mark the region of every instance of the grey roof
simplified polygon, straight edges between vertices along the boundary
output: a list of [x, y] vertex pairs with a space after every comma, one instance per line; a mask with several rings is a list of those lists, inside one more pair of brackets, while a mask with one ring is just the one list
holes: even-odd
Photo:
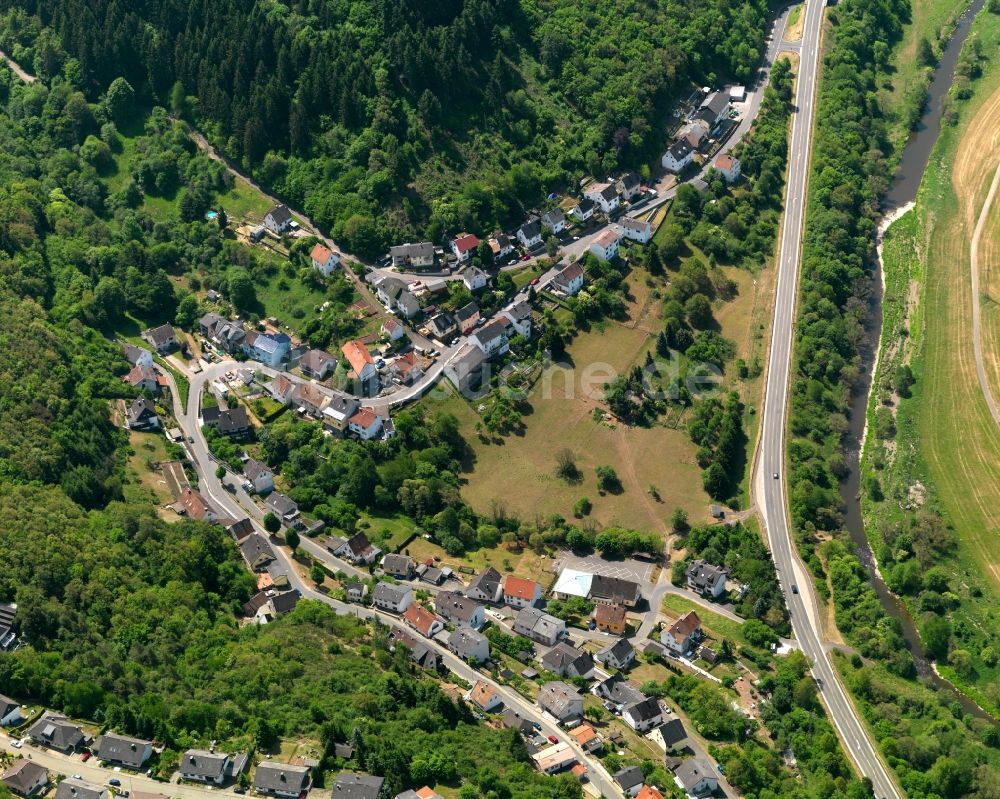
[[408, 556], [394, 553], [390, 553], [385, 555], [382, 561], [382, 570], [391, 574], [407, 574], [413, 571], [414, 560]]
[[151, 355], [148, 350], [129, 343], [124, 344], [124, 356], [129, 363], [134, 366], [142, 355], [147, 354]]
[[175, 337], [175, 332], [173, 328], [170, 324], [163, 324], [147, 330], [146, 335], [151, 342], [157, 347], [161, 346], [171, 339]]
[[67, 778], [60, 783], [55, 794], [56, 799], [102, 799], [102, 797], [107, 797], [107, 792], [104, 787], [72, 778]]
[[668, 149], [668, 152], [673, 156], [675, 160], [680, 161], [692, 152], [692, 148], [688, 142], [684, 139], [679, 139], [672, 144]]
[[634, 653], [634, 649], [629, 639], [623, 637], [598, 652], [596, 656], [597, 660], [603, 663], [611, 656], [615, 658], [619, 663], [628, 658], [629, 654]]
[[272, 492], [268, 497], [266, 501], [267, 507], [276, 513], [283, 516], [287, 514], [294, 513], [297, 509], [297, 504], [287, 496], [279, 492]]
[[594, 202], [588, 198], [585, 197], [580, 200], [578, 204], [579, 210], [583, 213], [593, 210], [594, 206]]
[[257, 766], [254, 777], [253, 785], [255, 790], [278, 791], [288, 793], [297, 793], [306, 788], [309, 782], [309, 769], [304, 766], [298, 766], [268, 761], [264, 761]]
[[688, 737], [680, 718], [673, 718], [660, 727], [659, 731], [664, 741], [667, 746], [672, 746], [684, 740]]
[[625, 189], [629, 190], [637, 188], [641, 185], [641, 181], [639, 175], [632, 170], [624, 175], [619, 180]]
[[660, 707], [659, 702], [655, 697], [649, 697], [639, 702], [629, 706], [625, 709], [632, 717], [639, 721], [647, 721], [662, 715], [662, 711]]
[[258, 533], [253, 533], [245, 538], [240, 544], [240, 549], [246, 562], [251, 568], [256, 570], [262, 568], [271, 562], [275, 560], [275, 555], [268, 541]]
[[253, 458], [248, 458], [243, 467], [244, 474], [248, 479], [253, 480], [266, 475], [273, 475], [273, 471], [268, 466], [262, 462]]
[[434, 245], [430, 242], [422, 242], [420, 243], [408, 243], [391, 247], [389, 252], [392, 258], [400, 258], [419, 259], [433, 257], [434, 253]]
[[675, 775], [686, 790], [692, 790], [702, 779], [706, 779], [718, 780], [718, 775], [715, 770], [709, 762], [701, 758], [691, 758], [682, 762], [675, 771]]
[[474, 302], [471, 302], [454, 312], [455, 319], [461, 322], [470, 319], [480, 312], [478, 305]]
[[19, 707], [19, 703], [10, 698], [0, 694], [0, 719], [4, 718], [14, 710]]
[[151, 742], [140, 739], [109, 733], [105, 733], [98, 738], [94, 746], [94, 752], [100, 759], [119, 763], [134, 768], [140, 767], [146, 759], [145, 747], [151, 746]]
[[519, 611], [514, 623], [516, 627], [520, 627], [547, 638], [551, 638], [553, 633], [564, 626], [560, 620], [535, 607], [525, 607]]
[[407, 586], [399, 585], [386, 582], [380, 582], [374, 587], [373, 600], [395, 605], [401, 601], [411, 589]]
[[469, 622], [482, 606], [478, 603], [457, 592], [446, 591], [438, 594], [434, 601], [435, 610], [441, 615], [447, 619]]
[[650, 226], [649, 222], [636, 219], [635, 218], [626, 216], [621, 221], [622, 226], [629, 229], [641, 232], [645, 231]]
[[509, 307], [504, 310], [511, 315], [514, 319], [521, 320], [531, 316], [531, 305], [526, 301], [522, 300], [509, 306]]
[[359, 532], [349, 538], [346, 543], [352, 554], [356, 557], [362, 557], [367, 558], [372, 557], [374, 551], [375, 555], [378, 551], [370, 542], [366, 535], [362, 532]]
[[25, 796], [41, 781], [47, 782], [47, 772], [45, 768], [30, 760], [24, 759], [19, 759], [7, 770], [3, 773], [0, 779], [12, 792]]
[[642, 771], [640, 767], [633, 765], [620, 770], [613, 775], [613, 779], [619, 784], [622, 789], [627, 791], [633, 787], [642, 785], [645, 779]]
[[600, 195], [605, 201], [611, 201], [617, 197], [617, 192], [615, 186], [612, 184], [608, 184], [600, 191]]
[[[472, 588], [476, 588], [491, 596], [496, 596], [498, 588], [500, 587], [502, 580], [500, 573], [494, 567], [488, 567], [483, 571], [475, 576], [469, 584], [467, 591]], [[482, 354], [476, 347], [475, 352]]]
[[475, 334], [478, 340], [484, 343], [484, 344], [494, 339], [505, 335], [509, 324], [504, 318], [497, 318], [482, 327]]
[[528, 221], [522, 225], [519, 231], [525, 239], [531, 240], [530, 239], [540, 236], [541, 232], [540, 222], [536, 219]]
[[185, 752], [181, 759], [179, 769], [181, 773], [212, 779], [218, 779], [225, 775], [228, 758], [228, 754], [192, 749]]
[[289, 612], [295, 608], [301, 596], [297, 589], [283, 592], [271, 597], [271, 604], [275, 613], [280, 615]]
[[565, 216], [562, 211], [558, 209], [554, 209], [547, 212], [543, 215], [542, 219], [545, 224], [552, 226], [565, 222]]
[[287, 205], [283, 204], [279, 204], [270, 209], [267, 215], [271, 217], [276, 223], [281, 224], [291, 221], [292, 218], [291, 213]]
[[502, 722], [505, 727], [516, 729], [523, 734], [531, 734], [534, 729], [531, 722], [523, 718], [512, 709], [508, 709], [503, 713]]
[[591, 584], [590, 597], [620, 602], [625, 599], [631, 602], [636, 602], [640, 594], [639, 585], [632, 581], [601, 575], [594, 575]]
[[46, 713], [28, 730], [28, 735], [34, 739], [45, 743], [59, 749], [70, 749], [76, 747], [84, 741], [85, 737], [80, 727], [74, 724], [64, 717], [53, 713]]
[[304, 369], [308, 369], [314, 372], [320, 372], [325, 368], [325, 364], [330, 363], [335, 366], [337, 362], [336, 358], [328, 352], [318, 349], [310, 349], [301, 359], [299, 363], [300, 367]]
[[426, 643], [408, 632], [400, 628], [394, 628], [390, 633], [390, 639], [394, 644], [405, 646], [409, 651], [410, 659], [423, 668], [433, 670], [438, 667], [437, 653]]
[[245, 431], [249, 426], [249, 421], [246, 410], [242, 405], [232, 409], [227, 408], [209, 407], [203, 408], [202, 413], [203, 420], [206, 425], [215, 425], [222, 434]]
[[541, 662], [546, 669], [562, 675], [568, 673], [572, 670], [576, 673], [570, 676], [583, 675], [591, 671], [594, 666], [593, 661], [590, 655], [578, 649], [566, 641], [562, 641], [555, 646], [541, 658]]
[[705, 589], [714, 586], [719, 577], [726, 577], [727, 571], [723, 568], [719, 567], [700, 559], [691, 562], [686, 572], [686, 577], [697, 589]]
[[141, 397], [132, 401], [128, 409], [127, 417], [130, 425], [134, 424], [151, 415], [156, 417], [155, 406], [151, 400]]
[[544, 683], [539, 693], [537, 701], [542, 708], [551, 712], [560, 719], [564, 710], [573, 702], [582, 698], [576, 688], [564, 682], [558, 681]]
[[595, 686], [595, 692], [618, 705], [630, 706], [644, 701], [647, 697], [636, 687], [619, 674], [615, 674]]
[[[454, 372], [460, 380], [479, 369], [485, 360], [485, 355], [481, 349], [473, 344], [466, 344], [460, 351], [460, 355], [450, 361], [448, 368]], [[486, 588], [482, 589], [491, 596], [495, 596], [495, 586], [492, 590]], [[476, 585], [477, 577], [469, 586]], [[498, 585], [500, 581], [499, 574], [495, 583]]]
[[475, 653], [481, 646], [484, 641], [488, 643], [488, 639], [482, 634], [468, 627], [461, 627], [450, 634], [448, 644], [459, 657], [466, 658]]
[[355, 774], [342, 772], [336, 777], [332, 792], [333, 799], [378, 799], [384, 779], [380, 777], [367, 774]]
[[435, 315], [428, 320], [427, 325], [435, 334], [442, 335], [447, 333], [455, 326], [455, 322], [451, 315], [445, 312], [442, 312]]
[[717, 117], [727, 108], [730, 102], [726, 92], [720, 91], [716, 91], [703, 102], [701, 108], [708, 109]]

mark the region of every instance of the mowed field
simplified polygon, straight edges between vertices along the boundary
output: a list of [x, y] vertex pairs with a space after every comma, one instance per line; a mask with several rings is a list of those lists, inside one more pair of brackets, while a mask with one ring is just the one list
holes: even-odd
[[[922, 453], [945, 510], [968, 554], [975, 558], [978, 567], [1000, 592], [1000, 431], [990, 414], [977, 381], [973, 348], [969, 253], [969, 243], [1000, 153], [1000, 69], [993, 69], [978, 88], [977, 100], [965, 109], [959, 131], [946, 131], [923, 184], [920, 197], [918, 239], [927, 258], [924, 309], [923, 353], [918, 362], [917, 377], [923, 402], [917, 425]], [[985, 52], [995, 52], [1000, 29], [995, 19], [985, 14], [976, 26], [984, 40]], [[997, 358], [997, 350], [987, 357]]]
[[[994, 401], [1000, 401], [1000, 190], [988, 208], [982, 208], [981, 212], [986, 214], [978, 249], [978, 267], [980, 283], [981, 334], [985, 369]], [[1000, 168], [999, 160], [994, 168]], [[993, 135], [1000, 135], [995, 130]]]

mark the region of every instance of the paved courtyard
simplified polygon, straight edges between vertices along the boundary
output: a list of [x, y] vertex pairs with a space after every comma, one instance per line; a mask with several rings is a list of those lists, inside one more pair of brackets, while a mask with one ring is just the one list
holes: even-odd
[[565, 550], [553, 562], [553, 569], [557, 574], [565, 568], [570, 568], [604, 576], [618, 578], [633, 581], [642, 584], [650, 584], [655, 565], [633, 559], [613, 560], [606, 559], [598, 555], [592, 555], [583, 557], [577, 556]]

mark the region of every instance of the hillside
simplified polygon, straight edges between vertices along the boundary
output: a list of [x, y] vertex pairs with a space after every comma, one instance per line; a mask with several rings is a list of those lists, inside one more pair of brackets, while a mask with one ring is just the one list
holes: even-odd
[[[125, 4], [104, 0], [3, 0], [0, 44], [46, 79], [62, 73], [94, 99], [122, 75], [142, 97], [193, 117], [223, 150], [361, 254], [376, 254], [388, 241], [425, 233], [432, 239], [464, 227], [485, 232], [498, 223], [514, 221], [552, 189], [573, 184], [584, 173], [642, 166], [656, 157], [666, 138], [664, 125], [670, 100], [687, 94], [692, 82], [711, 83], [724, 75], [747, 81], [759, 62], [767, 4], [762, 0], [645, 3], [607, 0], [453, 0], [431, 3], [389, 0], [255, 2], [251, 11], [239, 0], [155, 0]], [[58, 34], [38, 34], [39, 20]]]

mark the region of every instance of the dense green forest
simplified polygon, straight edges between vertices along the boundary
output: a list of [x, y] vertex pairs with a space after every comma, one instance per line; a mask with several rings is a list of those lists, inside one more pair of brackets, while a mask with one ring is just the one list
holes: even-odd
[[[388, 240], [414, 235], [426, 228], [431, 239], [466, 228], [482, 233], [499, 223], [511, 223], [553, 189], [573, 185], [582, 174], [645, 165], [665, 146], [668, 102], [724, 75], [749, 81], [760, 60], [767, 3], [762, 0], [645, 3], [610, 0], [449, 0], [432, 3], [390, 0], [259, 2], [147, 2], [2, 0], [0, 8], [7, 11], [1, 43], [45, 79], [62, 74], [95, 99], [122, 76], [146, 99], [196, 119], [228, 156], [238, 160], [359, 254], [376, 253]], [[39, 21], [56, 32], [39, 32]]]

